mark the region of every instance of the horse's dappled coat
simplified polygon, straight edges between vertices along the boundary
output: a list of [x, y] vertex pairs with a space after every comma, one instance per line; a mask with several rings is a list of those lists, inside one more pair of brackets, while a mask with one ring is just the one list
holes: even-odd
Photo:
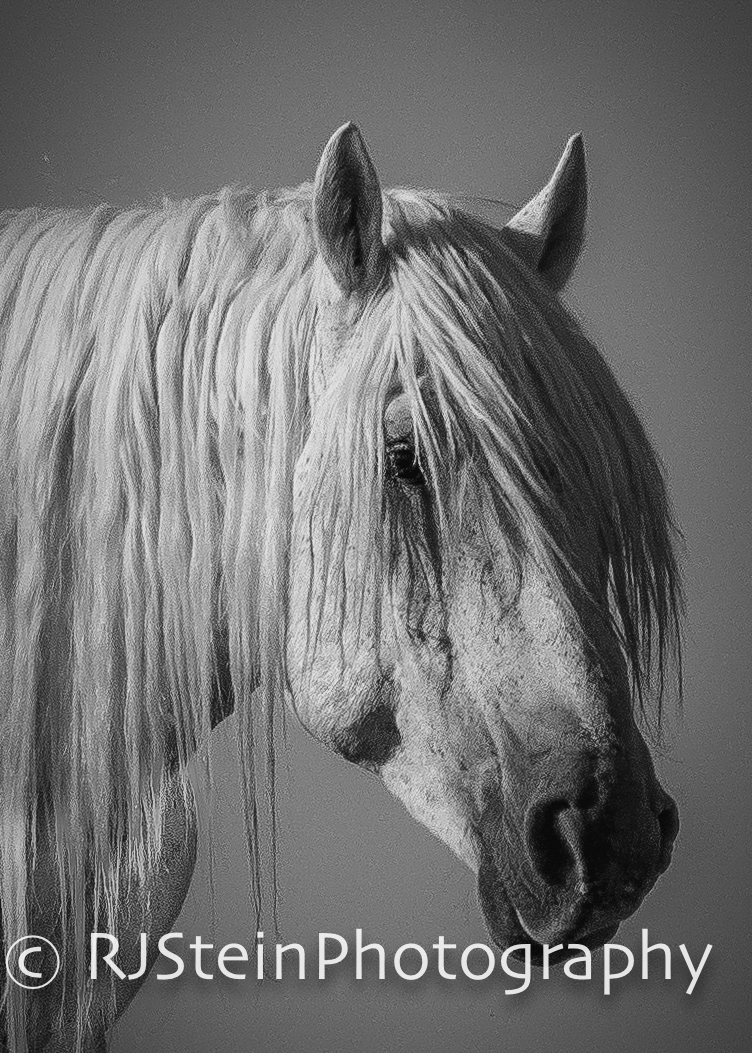
[[[310, 517], [312, 565], [322, 567], [328, 603], [363, 636], [378, 638], [399, 554], [406, 554], [414, 586], [407, 634], [420, 642], [425, 595], [440, 592], [460, 535], [467, 493], [505, 526], [511, 547], [545, 567], [566, 602], [594, 603], [569, 555], [579, 522], [597, 524], [615, 632], [638, 690], [648, 684], [652, 656], [661, 676], [675, 633], [678, 590], [670, 517], [661, 473], [642, 428], [604, 361], [545, 280], [532, 273], [512, 241], [435, 194], [396, 190], [384, 194], [382, 277], [357, 304], [357, 350], [314, 401], [321, 342], [328, 336], [319, 305], [323, 270], [312, 219], [312, 188], [258, 195], [238, 191], [145, 209], [7, 213], [0, 229], [0, 896], [5, 944], [30, 928], [37, 844], [50, 845], [65, 933], [79, 952], [93, 921], [112, 932], [122, 892], [158, 864], [166, 786], [234, 704], [240, 711], [240, 754], [254, 879], [260, 881], [255, 756], [264, 756], [273, 781], [274, 705], [289, 687], [286, 653], [291, 587], [291, 526], [298, 501]], [[407, 397], [420, 495], [390, 475], [384, 412], [397, 392]], [[324, 601], [311, 589], [305, 618], [305, 652], [317, 652]], [[21, 1000], [11, 991], [8, 1024], [23, 1031]], [[87, 1011], [83, 955], [79, 953], [79, 1024]], [[304, 449], [306, 494], [295, 490]]]

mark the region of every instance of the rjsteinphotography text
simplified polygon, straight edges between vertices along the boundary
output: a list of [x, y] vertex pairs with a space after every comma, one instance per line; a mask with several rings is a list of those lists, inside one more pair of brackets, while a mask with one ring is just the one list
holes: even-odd
[[[349, 940], [337, 933], [319, 932], [316, 946], [306, 948], [300, 943], [265, 943], [263, 932], [257, 932], [253, 943], [233, 942], [219, 946], [201, 937], [171, 931], [158, 940], [154, 974], [157, 981], [171, 981], [191, 973], [201, 979], [255, 980], [293, 978], [326, 980], [347, 969], [359, 980], [385, 980], [389, 973], [406, 981], [416, 981], [430, 973], [448, 981], [462, 977], [477, 981], [496, 979], [505, 983], [504, 994], [521, 994], [537, 979], [549, 980], [553, 965], [562, 965], [563, 975], [574, 981], [596, 981], [604, 996], [612, 993], [614, 982], [633, 974], [644, 980], [674, 980], [685, 985], [686, 994], [691, 995], [710, 957], [712, 946], [689, 948], [684, 942], [674, 949], [661, 942], [652, 942], [647, 928], [642, 928], [640, 946], [634, 950], [621, 943], [606, 943], [601, 954], [580, 943], [547, 945], [521, 943], [500, 951], [480, 942], [462, 948], [440, 936], [429, 950], [417, 943], [405, 943], [393, 953], [377, 942], [368, 942], [359, 927]], [[89, 947], [89, 975], [93, 981], [112, 974], [121, 980], [139, 980], [146, 972], [154, 950], [146, 933], [140, 933], [138, 969], [127, 973], [119, 962], [120, 942], [116, 934], [92, 932]], [[33, 966], [35, 953], [41, 956], [43, 948], [29, 944], [5, 961], [10, 977], [22, 976], [27, 987], [42, 986], [51, 981]]]

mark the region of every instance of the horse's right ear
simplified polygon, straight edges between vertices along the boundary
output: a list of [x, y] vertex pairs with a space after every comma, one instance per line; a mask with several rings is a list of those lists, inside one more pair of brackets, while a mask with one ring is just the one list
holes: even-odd
[[509, 245], [558, 292], [564, 285], [574, 269], [583, 243], [587, 204], [587, 178], [583, 138], [579, 134], [571, 137], [551, 178], [544, 188], [527, 203], [503, 228], [503, 234]]
[[336, 131], [325, 147], [315, 177], [313, 196], [313, 222], [317, 247], [336, 282], [345, 293], [375, 282], [381, 274], [384, 252], [381, 230], [382, 220], [382, 194], [379, 179], [357, 125], [349, 122]]

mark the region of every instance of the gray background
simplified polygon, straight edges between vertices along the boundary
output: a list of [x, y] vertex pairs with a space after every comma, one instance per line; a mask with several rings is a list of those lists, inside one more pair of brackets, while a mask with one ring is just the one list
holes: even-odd
[[[196, 194], [233, 181], [271, 186], [309, 179], [328, 134], [348, 117], [361, 123], [385, 183], [410, 183], [522, 201], [546, 179], [569, 133], [584, 131], [592, 186], [589, 242], [569, 295], [641, 411], [665, 462], [687, 543], [688, 600], [686, 709], [658, 766], [682, 808], [682, 830], [673, 866], [620, 937], [636, 948], [642, 925], [674, 948], [685, 941], [695, 956], [711, 941], [711, 961], [690, 998], [680, 962], [673, 982], [623, 980], [607, 1000], [593, 984], [537, 980], [524, 996], [504, 997], [499, 982], [355, 982], [347, 971], [329, 982], [149, 983], [117, 1029], [116, 1051], [410, 1051], [740, 1050], [749, 1048], [750, 957], [748, 772], [750, 748], [749, 534], [750, 133], [749, 104], [750, 24], [742, 3], [409, 3], [390, 0], [374, 5], [189, 1], [181, 3], [6, 3], [0, 9], [0, 204], [82, 204]], [[485, 938], [469, 874], [370, 779], [334, 759], [291, 726], [287, 773], [283, 775], [282, 933], [289, 939], [308, 940], [321, 929], [352, 935], [357, 924], [392, 949], [411, 939], [428, 946], [441, 934], [461, 945]], [[186, 933], [252, 942], [229, 725], [217, 735], [216, 882], [214, 921], [203, 862], [179, 925]]]

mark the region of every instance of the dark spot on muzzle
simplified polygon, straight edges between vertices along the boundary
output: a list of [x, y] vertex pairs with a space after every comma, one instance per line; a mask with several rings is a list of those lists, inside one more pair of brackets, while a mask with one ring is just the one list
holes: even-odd
[[381, 703], [369, 709], [356, 720], [343, 729], [337, 729], [332, 738], [331, 747], [348, 761], [372, 770], [376, 770], [385, 764], [399, 747], [401, 740], [393, 708], [385, 703]]

